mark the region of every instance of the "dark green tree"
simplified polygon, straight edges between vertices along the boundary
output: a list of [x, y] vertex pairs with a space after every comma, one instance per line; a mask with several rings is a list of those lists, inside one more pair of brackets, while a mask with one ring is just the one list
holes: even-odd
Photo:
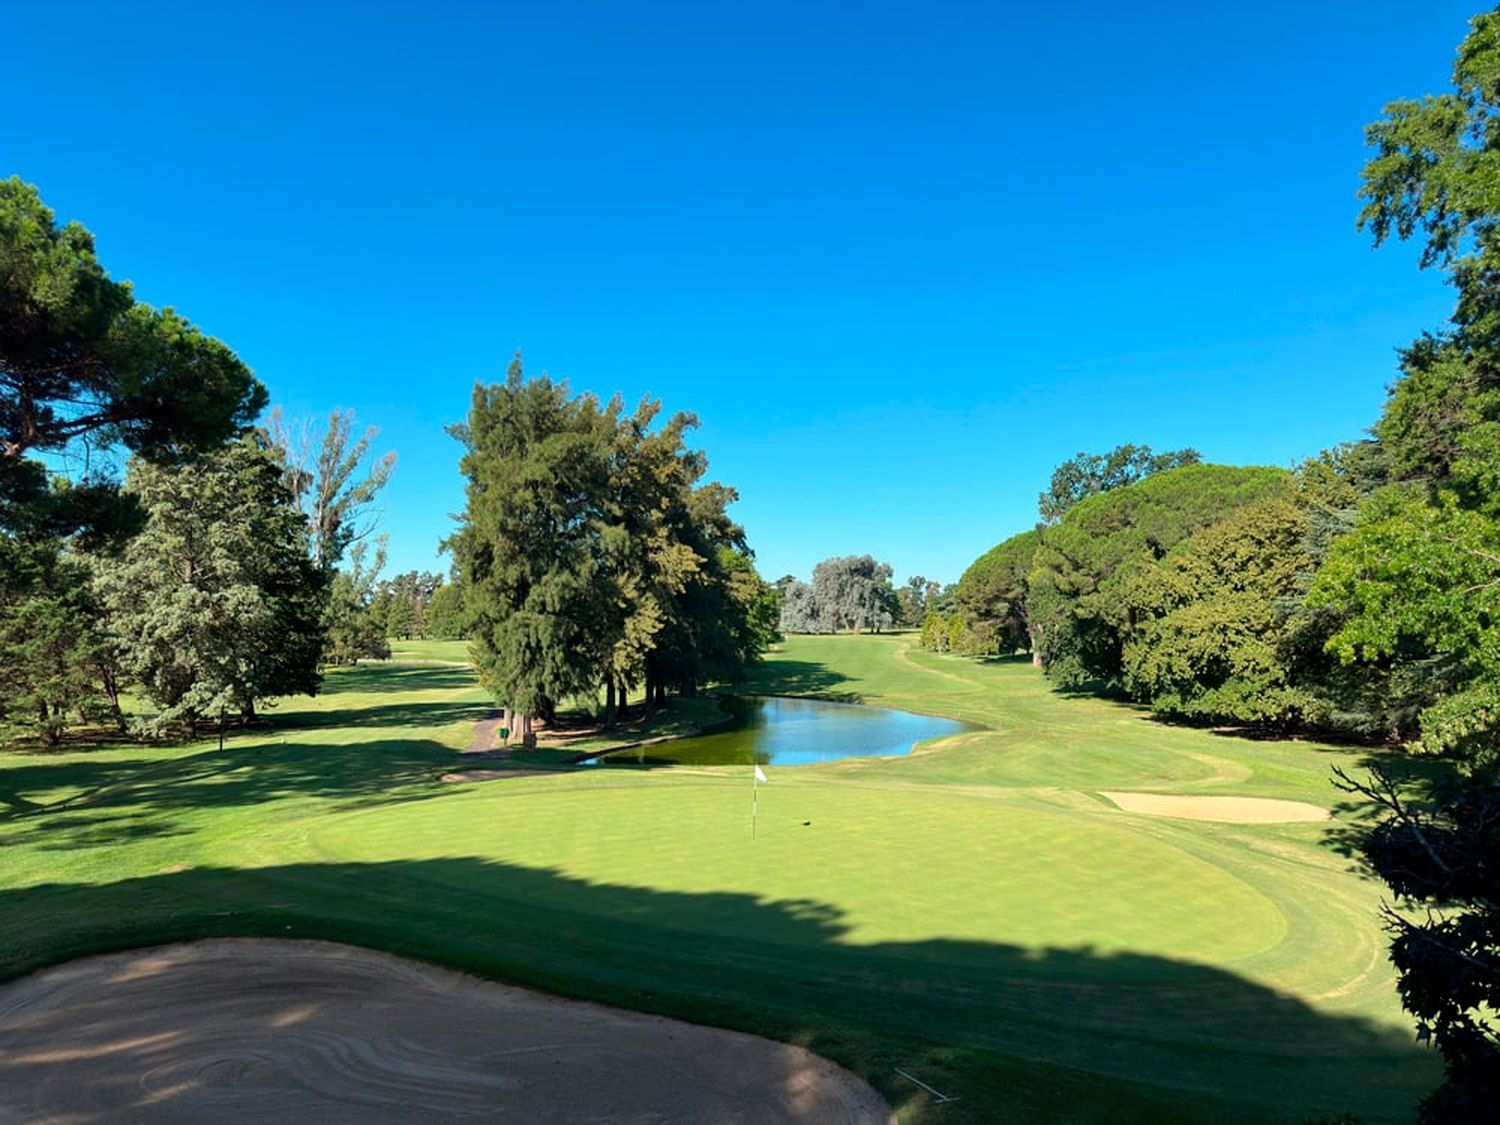
[[1009, 538], [981, 556], [964, 572], [956, 586], [954, 601], [972, 631], [993, 637], [998, 650], [1005, 652], [1031, 649], [1035, 663], [1040, 664], [1040, 645], [1033, 641], [1031, 621], [1027, 611], [1028, 581], [1039, 539], [1039, 531], [1029, 530]]
[[615, 418], [591, 396], [571, 397], [567, 386], [544, 377], [527, 381], [517, 354], [503, 383], [475, 386], [468, 421], [450, 431], [465, 445], [460, 467], [466, 478], [466, 507], [457, 532], [447, 542], [458, 578], [466, 589], [473, 659], [481, 682], [499, 702], [521, 714], [523, 737], [531, 715], [550, 715], [563, 698], [590, 693], [599, 682], [611, 638], [599, 625], [609, 620], [617, 595], [606, 569], [601, 539], [608, 514]]
[[200, 722], [229, 712], [253, 719], [259, 702], [279, 696], [315, 692], [319, 686], [318, 664], [323, 645], [324, 573], [313, 565], [307, 547], [305, 523], [283, 481], [283, 462], [263, 436], [255, 434], [186, 465], [169, 469], [137, 458], [130, 466], [125, 486], [149, 516], [144, 530], [129, 541], [118, 563], [99, 567], [99, 581], [125, 669], [158, 709], [142, 728], [153, 735], [177, 727], [193, 738]]
[[1389, 886], [1396, 899], [1382, 908], [1404, 1008], [1419, 1020], [1420, 1034], [1430, 1036], [1444, 1057], [1445, 1081], [1421, 1106], [1421, 1122], [1490, 1125], [1500, 1121], [1500, 972], [1500, 787], [1492, 777], [1449, 776], [1425, 791], [1378, 767], [1366, 779], [1356, 780], [1336, 769], [1341, 787], [1366, 799], [1379, 815], [1378, 821], [1357, 843], [1370, 869]]
[[92, 591], [88, 566], [54, 539], [0, 536], [0, 571], [8, 577], [0, 586], [0, 723], [0, 735], [34, 735], [46, 746], [56, 745], [68, 727], [118, 714], [118, 692], [111, 646], [101, 627], [100, 611]]
[[1128, 693], [1163, 715], [1291, 727], [1319, 714], [1317, 698], [1292, 683], [1293, 669], [1282, 638], [1303, 581], [1313, 565], [1306, 547], [1308, 510], [1291, 492], [1240, 508], [1179, 543], [1154, 565], [1136, 570], [1122, 592], [1131, 624], [1124, 636], [1122, 679]]
[[904, 584], [896, 590], [897, 601], [899, 606], [898, 623], [905, 628], [920, 628], [925, 620], [929, 605], [941, 587], [939, 583], [920, 575], [914, 575]]
[[264, 406], [265, 390], [226, 346], [198, 330], [170, 309], [160, 310], [135, 302], [128, 284], [112, 281], [96, 257], [92, 235], [77, 222], [60, 227], [34, 187], [14, 178], [0, 182], [0, 492], [13, 504], [39, 495], [25, 469], [29, 453], [69, 454], [77, 442], [104, 446], [118, 444], [149, 459], [172, 460], [221, 443], [250, 423]]
[[657, 426], [658, 402], [648, 399], [627, 415], [617, 398], [606, 404], [544, 378], [527, 381], [517, 356], [502, 385], [476, 387], [469, 421], [451, 430], [463, 443], [468, 502], [459, 532], [448, 541], [481, 680], [497, 699], [521, 714], [523, 737], [531, 714], [548, 717], [563, 699], [604, 693], [607, 712], [642, 683], [649, 701], [661, 702], [670, 690], [689, 694], [708, 681], [737, 679], [769, 637], [770, 591], [754, 572], [742, 530], [727, 514], [736, 493], [718, 482], [703, 483], [707, 459], [685, 445], [684, 437], [697, 421], [682, 413]]
[[452, 581], [439, 586], [433, 593], [427, 616], [427, 636], [437, 640], [455, 640], [467, 638], [468, 630], [463, 587]]
[[1285, 492], [1289, 476], [1284, 470], [1196, 464], [1152, 474], [1139, 482], [1090, 497], [1074, 506], [1058, 524], [1043, 530], [1027, 582], [1028, 625], [1039, 648], [1044, 668], [1060, 685], [1076, 687], [1091, 682], [1118, 687], [1123, 669], [1123, 643], [1133, 623], [1126, 587], [1141, 570], [1155, 565], [1175, 545], [1241, 507]]

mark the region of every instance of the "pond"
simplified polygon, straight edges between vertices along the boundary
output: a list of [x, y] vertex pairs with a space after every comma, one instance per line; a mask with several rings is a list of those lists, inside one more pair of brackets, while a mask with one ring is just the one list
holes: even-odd
[[908, 755], [917, 742], [975, 728], [956, 720], [863, 705], [781, 697], [741, 697], [726, 701], [726, 706], [735, 716], [734, 726], [716, 732], [613, 754], [600, 760], [602, 764], [639, 764], [730, 765], [755, 763], [782, 766], [822, 762], [851, 757]]

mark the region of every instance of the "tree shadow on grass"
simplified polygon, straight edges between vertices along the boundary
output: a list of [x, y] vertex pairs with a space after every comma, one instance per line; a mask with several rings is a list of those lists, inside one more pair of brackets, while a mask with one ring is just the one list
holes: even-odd
[[[8, 843], [26, 843], [57, 850], [86, 848], [197, 831], [177, 824], [180, 813], [196, 810], [248, 806], [283, 798], [323, 798], [345, 808], [432, 799], [450, 791], [435, 780], [457, 757], [451, 749], [429, 741], [391, 739], [344, 745], [313, 744], [292, 740], [269, 744], [231, 744], [166, 758], [29, 763], [0, 769], [0, 824]], [[78, 792], [62, 799], [42, 800], [44, 795], [69, 788]]]
[[352, 693], [374, 693], [451, 690], [477, 687], [478, 682], [474, 671], [469, 667], [435, 666], [394, 667], [362, 664], [331, 670], [325, 675], [321, 691], [325, 695]]
[[851, 682], [849, 677], [819, 662], [811, 661], [778, 659], [753, 666], [742, 681], [731, 686], [736, 694], [807, 696], [842, 702], [860, 702], [861, 698], [858, 694], [847, 690], [839, 690], [839, 685]]
[[[550, 869], [459, 857], [420, 861], [308, 864], [246, 869], [200, 868], [90, 885], [50, 884], [0, 892], [0, 979], [87, 953], [210, 936], [314, 937], [374, 947], [521, 984], [698, 1022], [738, 1028], [807, 1047], [862, 1073], [910, 1119], [956, 1122], [997, 1120], [1299, 1122], [1351, 1111], [1369, 1122], [1407, 1119], [1414, 1100], [1437, 1080], [1436, 1061], [1402, 1033], [1356, 1017], [1334, 1016], [1216, 968], [1142, 954], [941, 939], [861, 944], [852, 921], [831, 903], [726, 892], [686, 893], [587, 881]], [[24, 1013], [28, 1052], [0, 1050], [0, 1091], [46, 1082], [58, 1056], [41, 1049], [44, 1030], [68, 1049], [127, 1053], [141, 1074], [163, 1064], [174, 1048], [124, 1032], [101, 999], [48, 1031], [35, 1006]], [[935, 1109], [894, 1068], [902, 1068], [961, 1100]], [[16, 1017], [0, 1014], [0, 1045], [23, 1034]]]
[[291, 732], [325, 728], [418, 727], [429, 728], [461, 721], [480, 721], [491, 709], [485, 702], [409, 702], [384, 705], [360, 705], [347, 708], [328, 708], [278, 711], [271, 717], [269, 725], [273, 731]]

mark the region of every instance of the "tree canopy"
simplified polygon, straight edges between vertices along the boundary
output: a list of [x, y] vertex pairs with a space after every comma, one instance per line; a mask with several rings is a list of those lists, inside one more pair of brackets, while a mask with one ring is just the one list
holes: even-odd
[[1048, 489], [1038, 496], [1038, 511], [1044, 525], [1055, 524], [1077, 503], [1089, 497], [1134, 483], [1154, 473], [1200, 462], [1199, 452], [1189, 448], [1154, 455], [1149, 445], [1124, 444], [1102, 454], [1080, 452], [1054, 469]]
[[191, 737], [199, 722], [227, 712], [252, 717], [261, 701], [278, 696], [315, 692], [319, 684], [318, 663], [323, 646], [324, 574], [308, 555], [305, 521], [284, 484], [281, 458], [261, 435], [252, 435], [188, 465], [164, 468], [139, 458], [131, 463], [126, 486], [148, 515], [146, 527], [127, 544], [118, 562], [101, 564], [99, 581], [113, 634], [120, 638], [123, 667], [158, 708], [148, 723], [153, 733], [179, 723]]
[[118, 444], [151, 460], [176, 459], [218, 445], [251, 423], [265, 404], [265, 391], [227, 346], [206, 335], [170, 309], [158, 310], [135, 301], [128, 284], [112, 280], [96, 257], [93, 236], [77, 222], [60, 227], [35, 188], [14, 177], [0, 182], [0, 425], [0, 488], [14, 504], [22, 491], [36, 498], [35, 475], [23, 472], [28, 453], [66, 453], [78, 440], [102, 446]]
[[654, 426], [660, 405], [649, 399], [628, 415], [617, 398], [606, 404], [546, 378], [526, 379], [518, 355], [500, 384], [476, 386], [468, 422], [451, 431], [463, 442], [467, 503], [459, 531], [449, 540], [481, 682], [503, 703], [525, 715], [549, 715], [564, 698], [605, 691], [608, 704], [644, 681], [648, 697], [660, 701], [669, 688], [690, 693], [707, 680], [733, 678], [769, 639], [765, 587], [751, 567], [743, 531], [726, 513], [736, 493], [717, 482], [702, 483], [708, 462], [683, 440], [697, 420], [682, 413]]
[[1139, 571], [1158, 562], [1171, 548], [1234, 510], [1285, 491], [1288, 475], [1284, 470], [1197, 464], [1156, 473], [1134, 484], [1095, 495], [1074, 506], [1056, 525], [1045, 530], [1038, 542], [1028, 580], [1028, 620], [1044, 666], [1059, 683], [1075, 686], [1094, 681], [1117, 684], [1123, 669], [1123, 644], [1132, 620], [1124, 590]]
[[994, 638], [995, 643], [1001, 650], [1012, 651], [1033, 647], [1027, 608], [1029, 578], [1040, 537], [1040, 531], [1028, 530], [1003, 541], [971, 564], [960, 578], [955, 591], [955, 601], [966, 617]]
[[868, 555], [850, 555], [826, 558], [815, 566], [810, 584], [789, 575], [778, 581], [780, 631], [794, 633], [831, 633], [844, 630], [881, 632], [902, 620], [904, 610], [913, 604], [910, 599], [918, 597], [923, 607], [933, 592], [925, 579], [913, 579], [907, 590], [908, 600], [905, 604], [892, 585], [892, 567]]

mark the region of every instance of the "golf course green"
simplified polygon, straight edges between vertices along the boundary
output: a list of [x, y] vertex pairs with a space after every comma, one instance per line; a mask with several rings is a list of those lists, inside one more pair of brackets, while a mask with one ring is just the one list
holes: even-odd
[[[109, 743], [0, 757], [0, 980], [87, 953], [210, 935], [312, 936], [369, 946], [563, 994], [755, 1033], [810, 1048], [865, 1076], [910, 1123], [1008, 1120], [1265, 1122], [1402, 1121], [1440, 1077], [1436, 1057], [1413, 1044], [1377, 920], [1381, 886], [1361, 878], [1335, 844], [1346, 810], [1329, 821], [1282, 820], [1280, 805], [1239, 805], [1260, 823], [1217, 819], [1213, 801], [1163, 805], [1181, 816], [1128, 812], [1104, 793], [1264, 798], [1336, 809], [1331, 766], [1357, 767], [1365, 752], [1161, 725], [1137, 708], [1058, 694], [1025, 662], [979, 662], [918, 651], [909, 636], [789, 637], [743, 689], [857, 701], [960, 719], [978, 728], [925, 743], [911, 755], [769, 769], [752, 841], [749, 767], [540, 768], [532, 775], [468, 784], [443, 783], [488, 707], [456, 643], [408, 643], [388, 662], [329, 672], [322, 696], [282, 701], [264, 729], [185, 747]], [[938, 1102], [896, 1069], [957, 1100]]]

